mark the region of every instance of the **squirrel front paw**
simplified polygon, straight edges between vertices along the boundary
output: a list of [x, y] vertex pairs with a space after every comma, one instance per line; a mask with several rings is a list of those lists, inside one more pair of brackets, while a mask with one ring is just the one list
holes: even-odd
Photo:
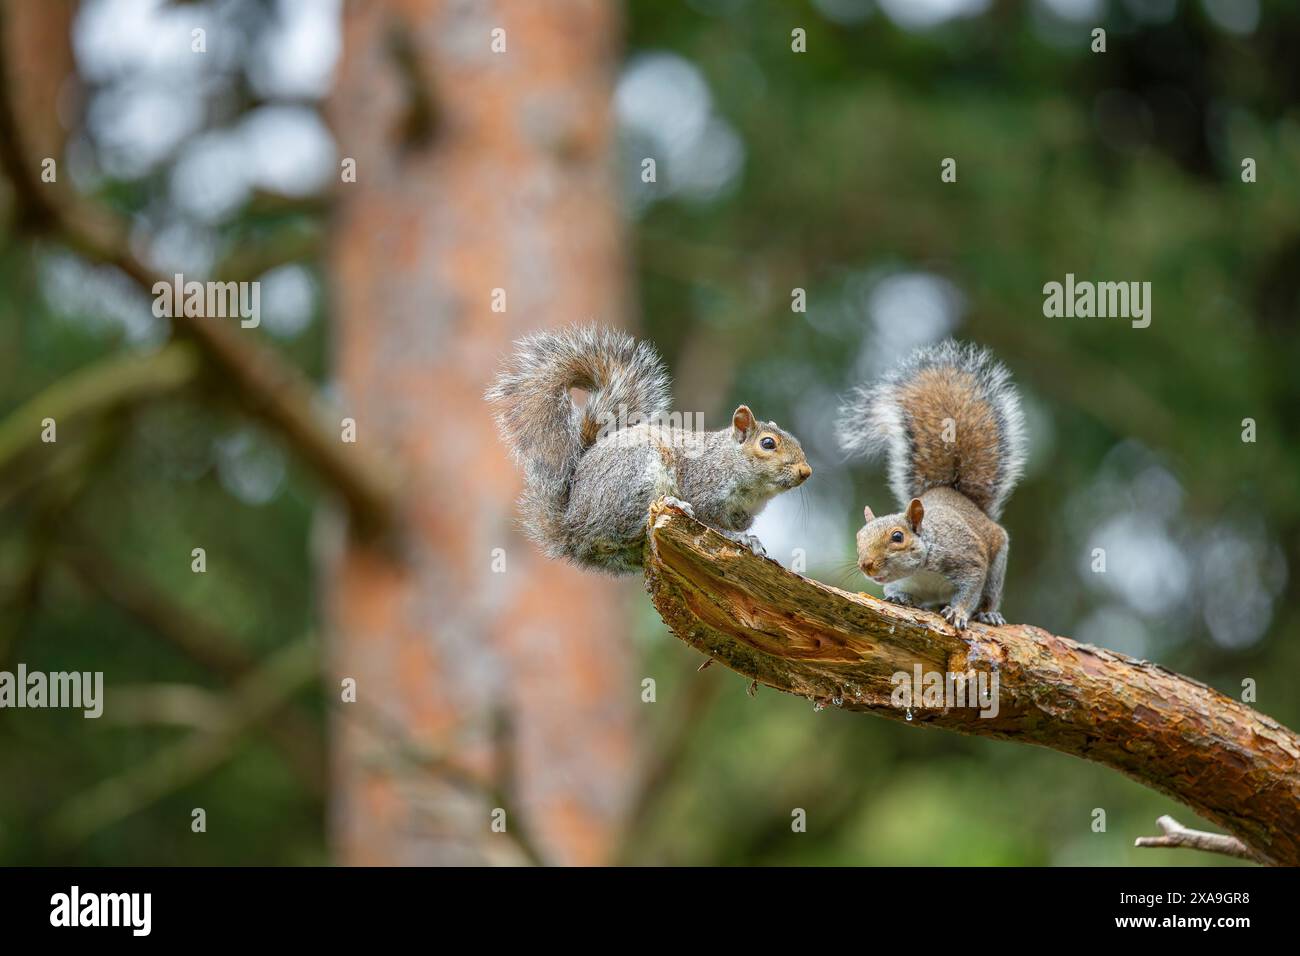
[[907, 607], [918, 607], [917, 603], [912, 596], [904, 592], [898, 591], [892, 592], [886, 591], [884, 597], [886, 601]]
[[948, 605], [941, 610], [941, 616], [959, 630], [964, 630], [968, 623], [968, 613], [963, 609]]
[[673, 496], [666, 496], [662, 499], [666, 505], [673, 507], [681, 511], [691, 518], [696, 518], [691, 504], [683, 500]]
[[997, 611], [984, 611], [974, 614], [974, 620], [981, 623], [997, 626], [1003, 626], [1007, 623], [1005, 618]]
[[737, 541], [749, 548], [756, 556], [764, 558], [768, 556], [766, 551], [760, 540], [757, 536], [746, 534], [742, 534]]
[[724, 532], [725, 536], [739, 544], [748, 548], [757, 556], [766, 558], [768, 556], [766, 551], [760, 540], [756, 536], [741, 532]]

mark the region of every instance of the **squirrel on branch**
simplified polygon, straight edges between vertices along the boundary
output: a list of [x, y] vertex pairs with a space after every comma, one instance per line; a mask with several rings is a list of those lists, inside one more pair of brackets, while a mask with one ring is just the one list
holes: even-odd
[[869, 506], [864, 509], [865, 524], [857, 534], [858, 565], [865, 576], [884, 586], [885, 599], [905, 606], [940, 607], [944, 618], [961, 630], [971, 618], [994, 626], [1007, 623], [999, 611], [1010, 539], [997, 521], [1008, 496], [1023, 473], [1026, 455], [1024, 421], [1019, 399], [1008, 372], [987, 350], [950, 341], [918, 349], [875, 384], [858, 388], [841, 407], [837, 429], [841, 447], [849, 454], [885, 455], [890, 488], [903, 510], [876, 518]]
[[[757, 420], [746, 404], [735, 408], [730, 427], [707, 433], [675, 427], [669, 414], [669, 378], [655, 349], [617, 330], [588, 326], [538, 332], [521, 340], [484, 397], [495, 406], [500, 434], [523, 472], [525, 488], [520, 501], [524, 530], [547, 556], [616, 575], [640, 570], [649, 506], [660, 497], [758, 553], [764, 553], [758, 539], [745, 533], [770, 498], [803, 483], [813, 473], [798, 440], [772, 422]], [[576, 405], [570, 391], [576, 389], [589, 393], [585, 404]]]

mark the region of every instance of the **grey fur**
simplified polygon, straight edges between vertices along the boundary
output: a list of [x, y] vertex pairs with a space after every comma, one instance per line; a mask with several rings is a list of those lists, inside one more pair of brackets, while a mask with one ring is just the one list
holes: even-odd
[[[666, 422], [670, 383], [654, 348], [613, 329], [579, 327], [525, 337], [485, 397], [496, 406], [501, 435], [524, 472], [525, 490], [520, 502], [526, 532], [548, 556], [565, 559], [581, 566], [616, 574], [633, 572], [641, 567], [648, 508], [655, 499], [666, 495], [690, 503], [697, 519], [724, 531], [744, 532], [771, 496], [801, 483], [810, 473], [798, 441], [771, 422], [757, 422], [744, 434], [732, 427], [712, 432], [685, 431]], [[584, 408], [575, 408], [568, 389], [578, 387], [591, 393]], [[760, 434], [775, 436], [778, 444], [774, 453], [756, 448]]]
[[994, 491], [984, 511], [997, 521], [1009, 495], [1023, 474], [1026, 457], [1025, 423], [1018, 395], [1006, 369], [988, 350], [949, 339], [938, 344], [917, 349], [887, 373], [879, 382], [856, 388], [842, 404], [837, 423], [837, 435], [842, 449], [848, 454], [874, 457], [883, 453], [886, 458], [889, 486], [901, 506], [929, 488], [951, 483], [951, 476], [926, 476], [918, 474], [913, 459], [913, 440], [908, 413], [898, 398], [898, 387], [913, 380], [921, 371], [935, 367], [950, 367], [971, 374], [982, 397], [988, 404], [998, 424], [999, 442], [998, 473], [993, 480]]
[[[903, 510], [878, 517], [868, 509], [857, 537], [858, 563], [864, 574], [883, 585], [885, 598], [899, 604], [939, 608], [944, 618], [962, 630], [972, 618], [995, 626], [1005, 622], [1000, 609], [1010, 538], [996, 521], [1010, 493], [1023, 473], [1026, 449], [1024, 422], [1019, 400], [1006, 369], [987, 350], [950, 341], [917, 350], [875, 384], [857, 389], [842, 405], [837, 425], [841, 447], [849, 454], [885, 455], [890, 487]], [[921, 429], [938, 428], [946, 418], [969, 423], [958, 430], [955, 446]], [[947, 369], [960, 373], [960, 379], [924, 373]], [[968, 414], [987, 410], [990, 416]]]

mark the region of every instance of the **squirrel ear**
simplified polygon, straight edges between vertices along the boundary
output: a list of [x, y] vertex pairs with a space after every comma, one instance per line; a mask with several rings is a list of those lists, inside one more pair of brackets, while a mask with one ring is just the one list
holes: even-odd
[[875, 517], [873, 512], [869, 505], [864, 507], [864, 517], [866, 522], [869, 523], [874, 520]]
[[743, 441], [755, 428], [755, 420], [752, 412], [748, 406], [742, 404], [736, 408], [733, 414], [733, 427], [735, 431], [735, 437], [737, 441]]
[[913, 498], [908, 505], [906, 513], [912, 529], [914, 533], [919, 532], [924, 513], [924, 508], [922, 503], [919, 498]]

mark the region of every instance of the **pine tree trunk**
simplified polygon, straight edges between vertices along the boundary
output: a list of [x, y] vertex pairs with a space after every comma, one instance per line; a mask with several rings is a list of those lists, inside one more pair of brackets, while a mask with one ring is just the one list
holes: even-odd
[[[631, 590], [540, 558], [514, 527], [518, 477], [498, 439], [481, 395], [511, 340], [529, 329], [596, 318], [617, 325], [625, 310], [622, 233], [613, 190], [610, 99], [619, 25], [612, 4], [576, 0], [501, 4], [376, 0], [345, 4], [344, 51], [329, 112], [342, 160], [355, 159], [356, 182], [340, 182], [329, 266], [334, 313], [334, 363], [343, 414], [356, 420], [358, 456], [388, 449], [404, 473], [407, 542], [399, 559], [352, 539], [328, 563], [325, 586], [334, 689], [345, 676], [357, 681], [357, 703], [339, 705], [335, 722], [333, 836], [340, 862], [350, 864], [438, 864], [518, 861], [587, 864], [605, 861], [626, 805], [633, 760], [632, 707], [637, 703], [622, 595]], [[493, 809], [505, 809], [506, 834], [492, 832]], [[492, 310], [496, 289], [505, 290], [505, 312]], [[505, 52], [492, 51], [497, 27], [504, 29]]]

